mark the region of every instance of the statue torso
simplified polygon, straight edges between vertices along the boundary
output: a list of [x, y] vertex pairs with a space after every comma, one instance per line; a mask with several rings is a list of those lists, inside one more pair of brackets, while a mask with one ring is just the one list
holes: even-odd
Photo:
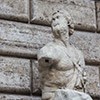
[[41, 60], [42, 57], [46, 57], [51, 59], [52, 60], [57, 60], [58, 62], [58, 63], [51, 66], [50, 67], [46, 66], [44, 67], [40, 65], [42, 73], [42, 83], [43, 85], [51, 88], [52, 86], [53, 90], [55, 88], [69, 88], [73, 89], [74, 86], [76, 81], [77, 75], [77, 70], [75, 70], [75, 65], [74, 67], [73, 61], [77, 63], [78, 63], [79, 59], [79, 53], [77, 49], [75, 47], [71, 46], [65, 47], [64, 45], [60, 45], [53, 42], [54, 43], [50, 43], [45, 46], [41, 49], [40, 48], [39, 54], [40, 55], [38, 55]]

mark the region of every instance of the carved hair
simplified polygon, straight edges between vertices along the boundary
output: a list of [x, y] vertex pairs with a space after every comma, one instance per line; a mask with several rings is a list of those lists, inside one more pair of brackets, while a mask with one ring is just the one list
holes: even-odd
[[62, 14], [67, 21], [68, 21], [69, 31], [69, 35], [71, 36], [74, 32], [74, 24], [70, 15], [66, 10], [58, 10], [52, 14], [55, 15], [57, 13], [58, 13]]

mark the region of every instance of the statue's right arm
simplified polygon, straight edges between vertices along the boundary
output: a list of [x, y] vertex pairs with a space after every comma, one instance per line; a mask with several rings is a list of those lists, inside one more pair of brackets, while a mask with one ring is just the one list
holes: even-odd
[[38, 62], [40, 67], [50, 67], [58, 63], [58, 60], [54, 51], [53, 50], [53, 46], [49, 45], [44, 46], [42, 49], [40, 49], [37, 56], [38, 58]]

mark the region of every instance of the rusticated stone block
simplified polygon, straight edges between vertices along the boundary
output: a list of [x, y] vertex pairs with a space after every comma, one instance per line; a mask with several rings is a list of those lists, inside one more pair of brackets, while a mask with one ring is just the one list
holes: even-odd
[[100, 96], [100, 88], [99, 84], [100, 86], [99, 79], [99, 66], [87, 66], [86, 65], [85, 70], [87, 73], [87, 79], [86, 88], [86, 92], [94, 96]]
[[4, 94], [0, 94], [0, 100], [41, 100], [41, 98], [39, 97], [31, 96], [27, 96], [15, 95], [10, 95]]
[[51, 33], [51, 29], [50, 27], [46, 27], [45, 25], [45, 27], [37, 25], [30, 25], [14, 22], [12, 22], [0, 20], [0, 54], [5, 55], [10, 55], [24, 57], [32, 57], [36, 56], [37, 50], [37, 49], [41, 47], [45, 44], [53, 40]]
[[70, 42], [80, 49], [80, 51], [81, 49], [84, 54], [85, 60], [87, 63], [91, 63], [92, 65], [92, 63], [96, 64], [100, 64], [100, 44], [99, 46], [100, 42], [100, 35], [99, 34], [86, 32], [75, 31], [75, 32], [72, 36], [71, 35]]
[[58, 9], [64, 9], [68, 11], [72, 17], [73, 21], [74, 20], [76, 30], [77, 29], [84, 30], [95, 31], [96, 27], [96, 23], [95, 10], [95, 6], [94, 1], [90, 0], [31, 0], [32, 8], [31, 13], [32, 19], [30, 20], [34, 23], [49, 25], [50, 25], [51, 20], [51, 16], [54, 11]]
[[27, 22], [29, 18], [29, 10], [28, 12], [29, 8], [29, 0], [0, 0], [0, 18], [14, 20], [20, 21], [24, 21]]
[[39, 66], [37, 61], [32, 61], [32, 65], [33, 73], [33, 94], [41, 94], [40, 83], [40, 79]]
[[3, 92], [19, 93], [30, 93], [30, 85], [31, 81], [30, 70], [31, 70], [30, 67], [30, 60], [25, 59], [17, 58], [6, 57], [0, 56], [0, 91]]
[[[12, 22], [0, 20], [0, 54], [5, 55], [9, 55], [21, 57], [27, 57], [31, 58], [36, 57], [37, 51], [39, 49], [49, 42], [51, 42], [53, 39], [51, 28], [46, 26], [33, 25], [21, 24], [23, 23]], [[87, 32], [74, 31], [76, 32], [71, 36], [70, 41], [73, 44], [80, 49], [84, 53], [85, 59], [87, 62], [91, 63], [100, 63], [100, 35], [95, 33]]]

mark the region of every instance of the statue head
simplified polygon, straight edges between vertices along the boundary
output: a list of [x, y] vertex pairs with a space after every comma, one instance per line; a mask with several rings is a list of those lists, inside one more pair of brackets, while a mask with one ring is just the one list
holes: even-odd
[[55, 12], [52, 14], [52, 20], [51, 25], [54, 37], [57, 38], [63, 38], [61, 37], [69, 38], [69, 36], [73, 34], [74, 30], [74, 25], [72, 21], [71, 17], [67, 11], [65, 10], [59, 10]]

